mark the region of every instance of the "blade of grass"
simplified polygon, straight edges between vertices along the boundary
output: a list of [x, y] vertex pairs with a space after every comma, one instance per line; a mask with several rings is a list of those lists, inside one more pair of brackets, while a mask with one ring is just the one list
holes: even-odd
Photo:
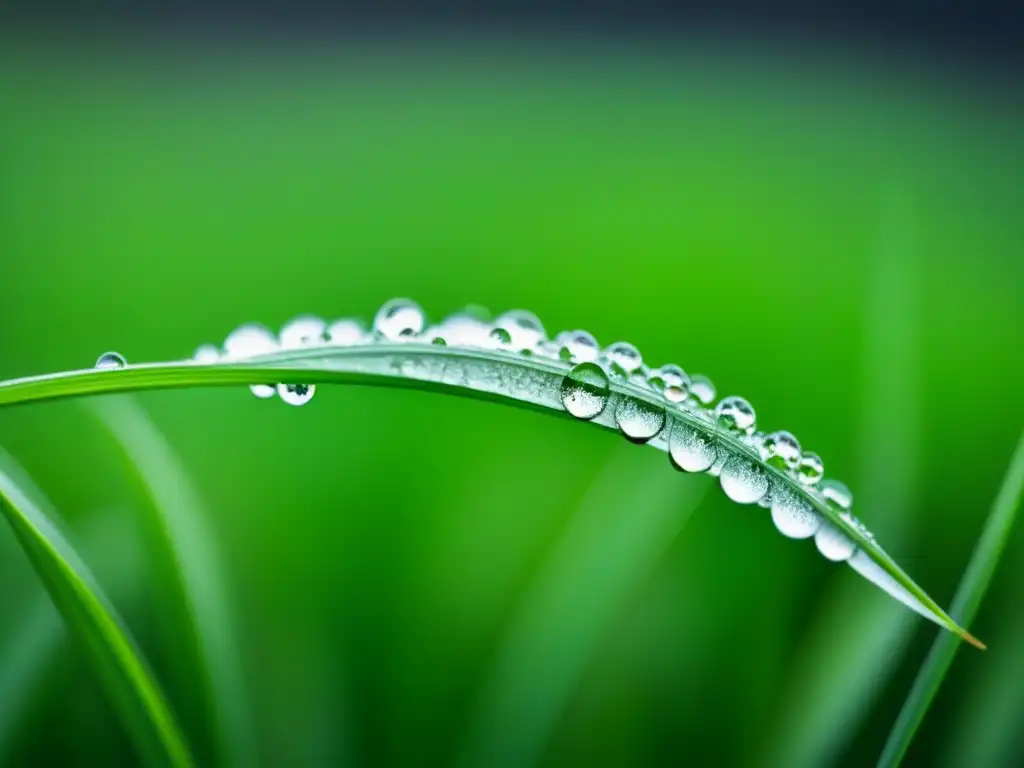
[[[542, 411], [564, 418], [573, 418], [562, 405], [561, 388], [571, 365], [559, 360], [515, 355], [496, 350], [436, 345], [424, 342], [376, 343], [344, 347], [326, 345], [253, 357], [244, 362], [195, 363], [191, 361], [132, 365], [117, 369], [80, 370], [0, 382], [0, 406], [64, 397], [159, 388], [279, 382], [314, 384], [323, 382], [410, 388], [454, 394]], [[750, 459], [773, 485], [785, 488], [842, 533], [860, 550], [858, 555], [878, 567], [869, 572], [859, 567], [861, 575], [900, 599], [922, 615], [981, 649], [985, 646], [957, 623], [893, 561], [869, 533], [823, 500], [788, 473], [762, 460], [750, 445], [727, 428], [685, 408], [673, 408], [671, 419], [702, 435], [721, 450]], [[656, 412], [664, 407], [663, 397], [649, 388], [635, 383], [614, 381], [609, 384], [603, 412], [586, 422], [618, 431], [615, 414], [624, 399], [641, 402]], [[667, 430], [663, 430], [647, 444], [663, 451], [668, 450]]]
[[81, 647], [144, 761], [151, 765], [192, 766], [192, 758], [164, 696], [129, 633], [75, 551], [52, 522], [54, 515], [44, 511], [48, 505], [6, 454], [0, 454], [0, 509], [63, 618], [68, 630]]
[[[973, 619], [994, 573], [1024, 495], [1024, 435], [1022, 435], [980, 538], [956, 593], [951, 611], [952, 615], [967, 623]], [[887, 741], [878, 765], [887, 768], [899, 765], [906, 753], [959, 648], [959, 644], [954, 636], [943, 634], [936, 639], [914, 683]]]
[[626, 601], [677, 535], [710, 486], [705, 482], [680, 482], [680, 478], [660, 472], [630, 451], [615, 454], [583, 497], [570, 524], [539, 573], [507, 633], [484, 688], [471, 734], [461, 757], [463, 765], [530, 765], [536, 763], [601, 639]]
[[[225, 577], [200, 497], [176, 453], [140, 405], [128, 398], [97, 399], [89, 403], [90, 409], [121, 448], [129, 471], [136, 475], [148, 498], [143, 523], [152, 546], [148, 548], [170, 593], [163, 623], [168, 652], [178, 670], [175, 688], [183, 705], [188, 700], [193, 744], [203, 743], [210, 754], [203, 762], [221, 765], [246, 766], [255, 765], [255, 751], [247, 701], [238, 662], [238, 654], [229, 601], [224, 593]], [[182, 643], [182, 627], [188, 628], [186, 643]]]

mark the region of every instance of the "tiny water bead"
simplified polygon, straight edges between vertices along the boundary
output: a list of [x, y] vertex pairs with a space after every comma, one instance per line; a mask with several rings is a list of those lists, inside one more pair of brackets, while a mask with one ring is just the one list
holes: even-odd
[[613, 376], [622, 380], [628, 380], [631, 375], [641, 369], [643, 363], [642, 356], [635, 346], [627, 342], [616, 342], [604, 350], [604, 355], [607, 359]]
[[652, 388], [661, 393], [666, 400], [671, 403], [679, 403], [685, 400], [689, 394], [690, 379], [679, 365], [669, 364], [653, 370], [648, 375], [647, 381]]
[[126, 366], [126, 359], [118, 352], [111, 351], [103, 354], [98, 358], [95, 367], [98, 369], [120, 369]]
[[852, 507], [853, 499], [852, 494], [847, 486], [838, 480], [831, 479], [827, 479], [821, 482], [820, 491], [822, 496], [829, 507], [838, 511], [847, 511]]
[[374, 330], [383, 337], [392, 341], [403, 341], [417, 336], [424, 330], [426, 323], [426, 318], [425, 314], [419, 305], [408, 299], [394, 299], [387, 302], [378, 310], [373, 323]]
[[848, 560], [856, 552], [856, 547], [852, 540], [848, 537], [834, 525], [828, 522], [823, 522], [815, 535], [815, 543], [820, 553], [829, 560], [836, 562]]
[[630, 396], [622, 396], [615, 408], [615, 422], [624, 436], [633, 443], [640, 444], [646, 443], [660, 433], [665, 424], [666, 416], [664, 408], [648, 403], [641, 399]]
[[743, 504], [750, 504], [758, 501], [768, 493], [770, 484], [767, 473], [751, 459], [740, 455], [734, 455], [724, 463], [719, 476], [721, 485], [727, 496], [735, 502]]
[[600, 353], [600, 348], [595, 336], [584, 330], [576, 330], [561, 332], [556, 338], [556, 343], [559, 347], [558, 357], [564, 361], [579, 363], [596, 361]]
[[807, 501], [789, 489], [778, 483], [772, 490], [770, 504], [772, 519], [776, 527], [784, 536], [795, 539], [804, 539], [814, 535], [823, 523], [821, 517]]
[[796, 471], [797, 477], [801, 484], [808, 486], [813, 486], [820, 482], [822, 478], [824, 469], [822, 460], [817, 454], [808, 452], [802, 455]]
[[281, 400], [290, 405], [297, 406], [302, 406], [309, 402], [313, 397], [315, 393], [315, 385], [297, 384], [288, 384], [282, 383], [277, 385], [277, 393]]
[[715, 414], [719, 423], [728, 430], [744, 434], [749, 434], [754, 430], [756, 423], [756, 417], [753, 407], [744, 398], [737, 396], [731, 396], [722, 400], [715, 409]]
[[608, 376], [600, 366], [592, 362], [584, 362], [573, 367], [563, 378], [560, 389], [561, 401], [567, 412], [581, 420], [590, 420], [601, 414], [607, 405], [610, 393]]
[[669, 436], [669, 454], [672, 464], [678, 469], [688, 472], [703, 472], [708, 470], [716, 461], [718, 453], [713, 440], [693, 426], [681, 420], [677, 420], [673, 423]]
[[801, 456], [801, 449], [797, 438], [791, 433], [787, 431], [776, 431], [764, 437], [764, 446], [767, 456], [766, 460], [768, 464], [782, 470], [792, 469], [798, 466]]
[[698, 374], [690, 377], [690, 385], [689, 389], [691, 397], [702, 407], [707, 407], [711, 406], [717, 395], [717, 391], [713, 383], [708, 377]]
[[503, 328], [509, 335], [509, 344], [518, 351], [532, 349], [547, 338], [543, 325], [536, 315], [526, 310], [516, 309], [504, 313], [498, 317], [494, 324], [497, 327]]
[[326, 339], [326, 322], [321, 318], [310, 315], [304, 315], [290, 321], [282, 327], [279, 336], [279, 344], [282, 349], [297, 349], [302, 347], [318, 345]]

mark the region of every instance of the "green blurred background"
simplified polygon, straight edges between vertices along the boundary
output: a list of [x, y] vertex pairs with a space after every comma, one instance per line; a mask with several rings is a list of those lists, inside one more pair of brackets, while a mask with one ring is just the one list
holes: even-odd
[[[1014, 91], [903, 60], [784, 56], [772, 50], [545, 44], [535, 41], [348, 44], [315, 48], [31, 45], [8, 36], [0, 54], [0, 377], [87, 366], [110, 348], [137, 362], [184, 357], [248, 320], [278, 326], [299, 313], [369, 317], [386, 298], [410, 295], [436, 320], [468, 303], [535, 310], [551, 332], [582, 326], [606, 343], [628, 338], [652, 364], [674, 362], [753, 402], [763, 429], [789, 428], [854, 490], [857, 511], [899, 563], [943, 605], [949, 603], [1022, 427], [1024, 117]], [[708, 479], [673, 473], [663, 455], [577, 423], [473, 401], [411, 391], [323, 387], [307, 408], [255, 400], [243, 389], [160, 392], [139, 396], [202, 495], [234, 627], [255, 759], [262, 765], [586, 764], [865, 765], [875, 760], [936, 630], [810, 545], [777, 536], [765, 510], [731, 505]], [[205, 727], [166, 635], [192, 630], [166, 621], [166, 592], [138, 529], [144, 495], [117, 448], [76, 401], [2, 410], [0, 440], [45, 490], [133, 630], [202, 755]], [[0, 534], [0, 764], [131, 764], [132, 749], [79, 652], [61, 636], [39, 584], [5, 528]], [[1024, 743], [1024, 610], [1020, 595], [1024, 531], [1016, 531], [973, 630], [991, 650], [961, 652], [911, 752], [913, 765], [1014, 765]]]

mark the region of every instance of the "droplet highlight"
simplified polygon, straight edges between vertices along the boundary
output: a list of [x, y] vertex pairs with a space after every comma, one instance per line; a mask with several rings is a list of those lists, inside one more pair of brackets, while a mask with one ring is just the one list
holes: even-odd
[[764, 447], [767, 464], [782, 470], [797, 468], [801, 458], [801, 447], [796, 437], [788, 431], [775, 431], [764, 438]]

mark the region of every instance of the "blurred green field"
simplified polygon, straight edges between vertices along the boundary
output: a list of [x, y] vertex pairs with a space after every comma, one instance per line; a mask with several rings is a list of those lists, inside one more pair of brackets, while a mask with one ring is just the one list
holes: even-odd
[[[88, 365], [110, 348], [135, 361], [180, 358], [249, 320], [277, 326], [299, 313], [370, 317], [383, 300], [408, 294], [437, 319], [467, 303], [534, 310], [552, 332], [582, 326], [604, 343], [628, 338], [651, 363], [675, 362], [755, 404], [761, 427], [790, 429], [854, 490], [857, 512], [897, 561], [942, 604], [948, 604], [1023, 426], [1024, 118], [1018, 99], [940, 74], [760, 58], [622, 48], [566, 51], [506, 42], [492, 50], [385, 45], [299, 55], [275, 48], [70, 51], [12, 42], [0, 56], [0, 379]], [[158, 392], [139, 396], [203, 495], [241, 643], [237, 650], [259, 762], [266, 765], [582, 764], [865, 765], [875, 760], [936, 630], [856, 576], [776, 533], [764, 510], [733, 505], [715, 489], [686, 517], [707, 479], [674, 473], [663, 456], [583, 425], [517, 410], [414, 391], [324, 387], [304, 409], [256, 400], [243, 389]], [[132, 628], [202, 753], [205, 725], [166, 641], [167, 594], [136, 530], [143, 495], [117, 448], [75, 401], [0, 410], [0, 440], [48, 494]], [[5, 528], [0, 534], [0, 764], [92, 765], [133, 760], [131, 747], [78, 652], [51, 630], [41, 587]], [[1024, 744], [1022, 563], [1024, 532], [1016, 531], [973, 631], [991, 650], [961, 652], [909, 756], [913, 765], [1010, 766]]]

